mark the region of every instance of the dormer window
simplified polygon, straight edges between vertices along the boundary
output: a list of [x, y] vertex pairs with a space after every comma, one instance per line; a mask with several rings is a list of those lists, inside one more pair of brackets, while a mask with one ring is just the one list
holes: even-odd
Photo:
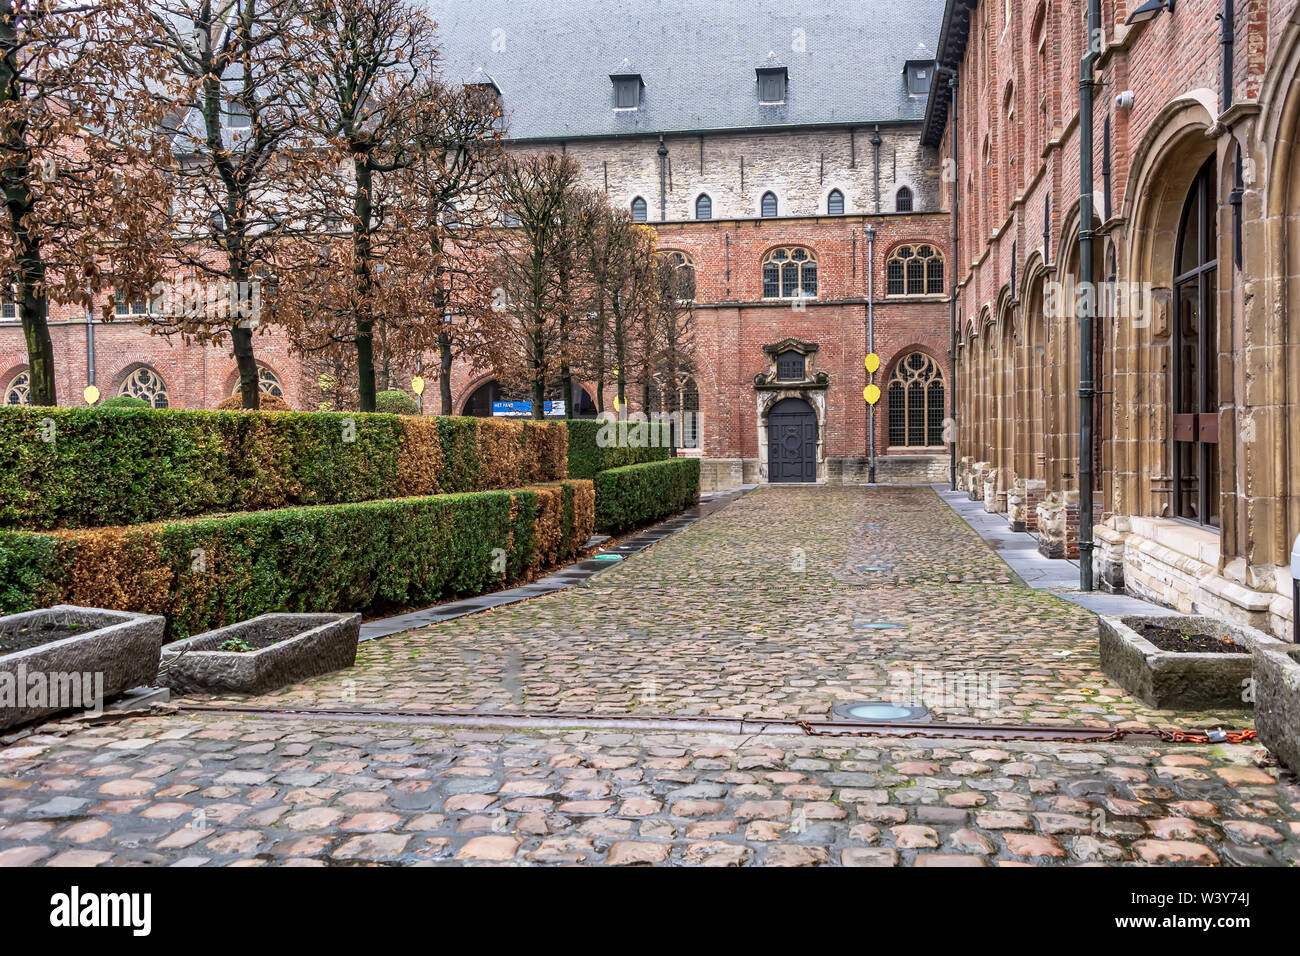
[[760, 105], [776, 105], [785, 104], [788, 74], [786, 67], [761, 67], [756, 70], [758, 89], [758, 97]]
[[617, 110], [632, 110], [639, 109], [644, 85], [641, 74], [629, 68], [629, 61], [625, 59], [617, 70], [609, 75], [613, 86], [613, 107]]
[[250, 114], [243, 104], [232, 98], [226, 101], [223, 113], [223, 118], [226, 128], [233, 130], [245, 130], [250, 129], [252, 124]]
[[465, 87], [470, 93], [480, 97], [498, 114], [502, 112], [502, 92], [494, 79], [480, 65], [475, 71], [465, 82]]
[[909, 95], [919, 96], [928, 95], [933, 77], [935, 61], [908, 60], [906, 64], [904, 70]]

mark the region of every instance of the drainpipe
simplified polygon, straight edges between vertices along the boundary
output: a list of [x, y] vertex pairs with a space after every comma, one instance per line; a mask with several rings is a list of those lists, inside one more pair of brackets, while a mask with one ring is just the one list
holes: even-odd
[[952, 170], [951, 207], [951, 223], [952, 235], [950, 255], [951, 262], [950, 325], [950, 359], [949, 418], [954, 427], [950, 443], [950, 487], [952, 491], [957, 491], [957, 444], [955, 430], [957, 418], [956, 398], [957, 392], [957, 364], [956, 359], [958, 316], [957, 292], [958, 278], [957, 254], [959, 237], [958, 202], [959, 197], [958, 152], [958, 76], [955, 70], [949, 72], [949, 86], [951, 98], [950, 135]]
[[[868, 292], [867, 303], [868, 314], [867, 329], [867, 354], [874, 354], [874, 246], [875, 230], [874, 225], [868, 225], [865, 232], [867, 241], [867, 259], [866, 268]], [[869, 483], [874, 484], [876, 480], [876, 460], [874, 414], [874, 404], [868, 404]]]
[[657, 152], [659, 159], [660, 189], [660, 222], [666, 221], [666, 160], [668, 153], [662, 132], [659, 137], [659, 143]]
[[[1080, 589], [1085, 592], [1094, 591], [1092, 553], [1093, 549], [1093, 446], [1095, 385], [1094, 380], [1094, 297], [1086, 295], [1079, 298], [1078, 307], [1080, 344], [1079, 424], [1079, 537]], [[1090, 39], [1088, 48], [1080, 61], [1079, 91], [1080, 195], [1080, 282], [1093, 282], [1093, 102], [1094, 68], [1097, 54]], [[1100, 29], [1100, 0], [1088, 0], [1087, 19], [1089, 39], [1098, 37]]]
[[1223, 0], [1221, 12], [1218, 17], [1221, 22], [1220, 43], [1222, 48], [1221, 57], [1221, 113], [1226, 111], [1233, 105], [1233, 86], [1235, 13], [1234, 8], [1234, 0]]
[[879, 128], [877, 124], [874, 131], [872, 139], [874, 171], [874, 195], [875, 213], [881, 212], [880, 203], [880, 148], [882, 143], [882, 139], [879, 133]]
[[95, 357], [94, 334], [94, 306], [92, 302], [87, 304], [86, 322], [87, 385], [95, 385]]

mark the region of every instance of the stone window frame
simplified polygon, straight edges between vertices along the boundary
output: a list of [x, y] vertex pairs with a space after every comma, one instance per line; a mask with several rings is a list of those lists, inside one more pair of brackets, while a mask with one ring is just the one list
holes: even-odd
[[[775, 191], [771, 190], [767, 190], [761, 195], [759, 208], [760, 218], [775, 218], [779, 217], [779, 210], [780, 206], [779, 199]], [[771, 212], [768, 211], [768, 202], [770, 198], [771, 204]]]
[[[761, 263], [760, 277], [762, 286], [762, 297], [765, 301], [811, 299], [818, 298], [818, 265], [815, 251], [807, 246], [796, 245], [774, 247], [765, 253]], [[788, 283], [790, 265], [795, 265], [793, 291], [786, 292], [792, 287]], [[769, 294], [770, 287], [776, 290]]]
[[908, 185], [903, 185], [898, 188], [895, 197], [895, 202], [896, 212], [910, 212], [914, 211], [915, 203], [914, 199], [915, 195], [912, 189]]
[[[847, 206], [844, 192], [838, 188], [832, 188], [827, 195], [827, 215], [845, 215]], [[838, 211], [834, 208], [837, 197], [839, 206]]]
[[648, 221], [648, 204], [644, 197], [638, 195], [633, 198], [630, 204], [630, 211], [634, 222], [642, 223]]
[[170, 408], [168, 389], [162, 375], [153, 367], [146, 364], [138, 364], [128, 370], [114, 393], [118, 396], [128, 396], [145, 400], [154, 408]]
[[[694, 218], [698, 221], [708, 221], [713, 219], [712, 198], [707, 192], [702, 192], [696, 197], [694, 205]], [[701, 215], [701, 203], [705, 204], [704, 209], [704, 215]]]
[[[887, 441], [889, 448], [932, 448], [943, 447], [943, 420], [946, 416], [948, 386], [942, 365], [936, 357], [923, 348], [913, 346], [902, 350], [892, 369], [885, 388]], [[911, 417], [913, 392], [912, 385], [921, 384], [921, 420], [919, 427], [923, 441], [911, 441], [912, 422]], [[900, 423], [902, 428], [902, 441], [895, 441], [896, 427]], [[918, 357], [920, 361], [916, 364], [911, 360]], [[929, 441], [937, 435], [939, 441]], [[896, 393], [895, 388], [901, 391], [901, 397]], [[935, 384], [938, 388], [935, 396]]]
[[[895, 247], [886, 259], [886, 298], [911, 298], [944, 294], [944, 274], [945, 266], [943, 252], [932, 242], [921, 241], [917, 242], [904, 242]], [[913, 283], [918, 276], [919, 267], [919, 288], [914, 288]]]
[[660, 261], [669, 261], [680, 271], [684, 273], [689, 272], [689, 295], [682, 295], [687, 289], [685, 275], [679, 281], [679, 302], [686, 303], [692, 303], [696, 301], [698, 274], [693, 258], [689, 253], [674, 249], [660, 251], [659, 255]]
[[[29, 367], [22, 367], [11, 375], [5, 385], [3, 399], [3, 405], [31, 405], [31, 376]], [[16, 396], [18, 400], [13, 400]]]

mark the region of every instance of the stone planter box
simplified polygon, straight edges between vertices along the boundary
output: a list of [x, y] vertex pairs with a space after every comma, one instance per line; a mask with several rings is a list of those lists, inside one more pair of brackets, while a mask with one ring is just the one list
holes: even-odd
[[[1300, 646], [1285, 644], [1253, 628], [1229, 624], [1212, 618], [1169, 615], [1135, 615], [1120, 617], [1099, 617], [1101, 667], [1107, 676], [1149, 706], [1159, 709], [1245, 708], [1250, 705], [1243, 698], [1252, 674], [1252, 658], [1258, 651], [1271, 650], [1287, 654], [1300, 653]], [[1147, 624], [1178, 629], [1190, 629], [1220, 638], [1229, 637], [1252, 652], [1248, 654], [1164, 651], [1144, 638], [1132, 628]]]
[[[360, 614], [295, 614], [271, 613], [170, 644], [164, 650], [159, 680], [176, 693], [264, 693], [319, 675], [352, 666], [355, 661], [361, 620]], [[242, 639], [255, 649], [248, 651], [223, 651], [218, 648], [232, 638]], [[292, 634], [260, 647], [269, 635], [281, 634], [288, 629]]]
[[0, 730], [70, 709], [98, 710], [107, 699], [134, 687], [154, 682], [158, 672], [165, 625], [164, 617], [60, 604], [51, 608], [0, 617], [0, 636], [11, 639], [30, 628], [75, 629], [66, 636], [8, 654], [0, 653]]
[[1255, 724], [1259, 741], [1269, 748], [1292, 772], [1300, 773], [1300, 663], [1286, 653], [1277, 650], [1261, 649], [1253, 654], [1253, 674], [1255, 682]]

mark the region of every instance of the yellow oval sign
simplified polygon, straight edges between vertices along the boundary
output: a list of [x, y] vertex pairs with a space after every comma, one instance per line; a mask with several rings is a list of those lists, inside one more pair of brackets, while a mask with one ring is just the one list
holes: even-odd
[[880, 357], [874, 352], [866, 355], [864, 364], [868, 372], [873, 374], [879, 369], [881, 362]]
[[425, 382], [423, 378], [419, 376], [414, 376], [411, 382], [412, 391], [417, 395], [422, 395], [425, 388]]
[[83, 392], [83, 397], [88, 405], [93, 405], [98, 402], [101, 394], [99, 389], [93, 385], [88, 385]]
[[874, 384], [869, 384], [864, 388], [863, 395], [865, 400], [869, 405], [873, 405], [877, 403], [881, 396], [881, 392], [878, 386]]

